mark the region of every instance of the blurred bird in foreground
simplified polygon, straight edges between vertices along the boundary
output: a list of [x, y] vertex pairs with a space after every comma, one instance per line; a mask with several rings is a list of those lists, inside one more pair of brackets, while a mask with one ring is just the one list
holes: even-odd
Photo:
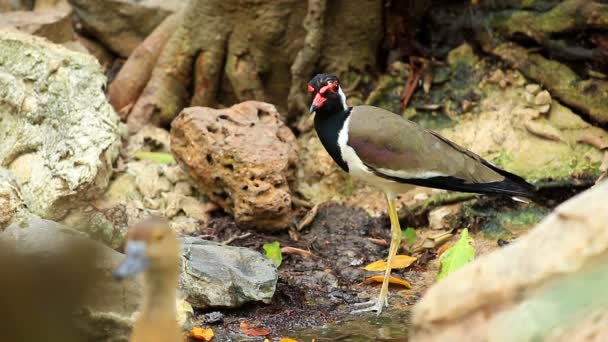
[[149, 218], [130, 228], [127, 237], [127, 241], [125, 249], [126, 257], [122, 264], [115, 270], [114, 275], [119, 280], [143, 272], [144, 278], [143, 300], [130, 338], [130, 342], [166, 342], [183, 341], [181, 330], [177, 322], [176, 302], [177, 298], [177, 289], [180, 266], [180, 244], [166, 220], [159, 218]]
[[83, 240], [71, 241], [63, 243], [49, 242], [54, 249], [42, 251], [30, 251], [37, 249], [30, 247], [16, 247], [17, 243], [9, 239], [2, 240], [3, 235], [0, 230], [0, 269], [2, 273], [0, 284], [0, 341], [19, 342], [23, 341], [72, 342], [86, 341], [88, 336], [82, 328], [87, 329], [87, 324], [83, 323], [78, 312], [90, 304], [96, 285], [104, 280], [102, 274], [88, 271], [97, 269], [98, 249], [93, 248]]

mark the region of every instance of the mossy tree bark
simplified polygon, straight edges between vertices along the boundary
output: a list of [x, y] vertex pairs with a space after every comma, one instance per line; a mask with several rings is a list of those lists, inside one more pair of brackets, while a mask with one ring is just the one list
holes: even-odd
[[184, 10], [183, 20], [166, 43], [151, 74], [150, 79], [128, 115], [128, 126], [133, 133], [150, 120], [161, 125], [170, 122], [181, 109], [187, 106], [227, 106], [237, 102], [254, 99], [274, 103], [283, 113], [289, 108], [290, 117], [295, 117], [305, 109], [306, 89], [305, 85], [314, 70], [322, 70], [350, 77], [364, 71], [374, 71], [377, 66], [377, 53], [382, 37], [382, 0], [347, 1], [310, 0], [306, 2], [294, 0], [257, 0], [229, 1], [215, 0], [201, 1], [191, 0]]
[[608, 83], [604, 78], [608, 68], [608, 40], [605, 35], [608, 30], [608, 5], [599, 1], [583, 0], [548, 1], [544, 0], [528, 1], [512, 1], [505, 1], [508, 9], [504, 10], [482, 6], [481, 10], [485, 12], [481, 20], [472, 20], [477, 40], [484, 51], [502, 59], [525, 75], [541, 84], [564, 103], [598, 123], [608, 124], [608, 117], [606, 110], [608, 103]]

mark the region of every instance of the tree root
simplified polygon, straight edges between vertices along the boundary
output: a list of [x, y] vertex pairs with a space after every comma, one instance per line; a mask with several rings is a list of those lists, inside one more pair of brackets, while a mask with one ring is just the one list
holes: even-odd
[[108, 91], [109, 100], [116, 111], [120, 114], [122, 119], [126, 119], [131, 109], [142, 92], [150, 78], [153, 69], [160, 53], [179, 22], [180, 18], [179, 14], [172, 14], [165, 19], [132, 53], [114, 80], [110, 85]]
[[544, 46], [544, 41], [552, 35], [560, 33], [567, 33], [586, 28], [604, 29], [608, 29], [608, 5], [598, 3], [588, 0], [566, 0], [558, 4], [546, 12], [540, 13], [532, 11], [516, 11], [509, 14], [502, 14], [496, 15], [490, 25], [496, 29], [502, 34], [511, 38], [518, 34], [523, 34]]
[[[382, 34], [382, 0], [364, 0], [356, 3], [345, 0], [333, 1], [329, 3], [325, 0], [309, 0], [308, 3], [295, 0], [245, 0], [238, 2], [215, 0], [202, 1], [190, 0], [184, 10], [183, 18], [165, 45], [139, 98], [135, 101], [127, 122], [130, 132], [134, 132], [149, 122], [166, 125], [186, 106], [229, 106], [236, 102], [254, 99], [274, 103], [283, 113], [287, 108], [293, 117], [306, 111], [306, 83], [319, 64], [330, 72], [338, 73], [348, 71], [356, 74], [376, 67], [377, 50]], [[306, 35], [301, 28], [303, 16]], [[122, 100], [123, 107], [130, 102]]]
[[320, 51], [322, 44], [324, 24], [324, 19], [326, 4], [326, 0], [308, 0], [308, 10], [303, 25], [307, 33], [304, 41], [304, 45], [296, 57], [291, 69], [292, 80], [290, 90], [288, 97], [288, 119], [292, 120], [296, 117], [298, 113], [306, 112], [308, 108], [307, 103], [307, 97], [305, 91], [307, 82], [315, 67], [320, 55]]

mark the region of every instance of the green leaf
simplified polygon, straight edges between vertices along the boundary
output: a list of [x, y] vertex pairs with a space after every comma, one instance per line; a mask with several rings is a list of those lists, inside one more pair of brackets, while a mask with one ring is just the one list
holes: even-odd
[[139, 151], [134, 154], [134, 157], [140, 160], [145, 160], [152, 161], [157, 163], [166, 164], [172, 164], [176, 162], [172, 154], [163, 152], [155, 152]]
[[414, 228], [410, 227], [409, 227], [404, 230], [402, 230], [402, 237], [406, 242], [408, 246], [412, 246], [416, 242], [417, 238], [416, 230]]
[[276, 241], [275, 242], [269, 243], [264, 244], [263, 247], [266, 253], [266, 257], [272, 260], [275, 264], [277, 268], [281, 265], [282, 259], [282, 254], [281, 252], [280, 243]]
[[438, 281], [462, 267], [474, 259], [476, 251], [472, 245], [473, 239], [469, 236], [467, 227], [461, 231], [460, 239], [451, 247], [446, 250], [441, 256], [440, 260], [441, 264], [441, 269], [435, 280]]

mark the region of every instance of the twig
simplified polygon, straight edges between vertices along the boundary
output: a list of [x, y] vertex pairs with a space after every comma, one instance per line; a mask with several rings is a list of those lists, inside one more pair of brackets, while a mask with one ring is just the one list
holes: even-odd
[[381, 239], [368, 237], [367, 239], [371, 242], [377, 245], [385, 247], [390, 245], [389, 244], [385, 239]]
[[223, 245], [227, 245], [235, 241], [236, 240], [246, 238], [252, 235], [253, 234], [249, 232], [241, 235], [238, 235], [231, 237], [225, 241], [220, 243]]
[[318, 212], [319, 204], [316, 204], [304, 217], [298, 224], [296, 228], [297, 228], [297, 231], [300, 231], [304, 228], [311, 224], [315, 218]]
[[422, 75], [422, 71], [416, 64], [416, 60], [412, 57], [410, 57], [410, 66], [411, 66], [407, 81], [401, 96], [401, 110], [406, 109], [416, 89]]
[[313, 255], [310, 251], [304, 250], [299, 248], [291, 247], [283, 247], [282, 246], [281, 251], [283, 254], [295, 255], [299, 255], [305, 257], [309, 257]]

